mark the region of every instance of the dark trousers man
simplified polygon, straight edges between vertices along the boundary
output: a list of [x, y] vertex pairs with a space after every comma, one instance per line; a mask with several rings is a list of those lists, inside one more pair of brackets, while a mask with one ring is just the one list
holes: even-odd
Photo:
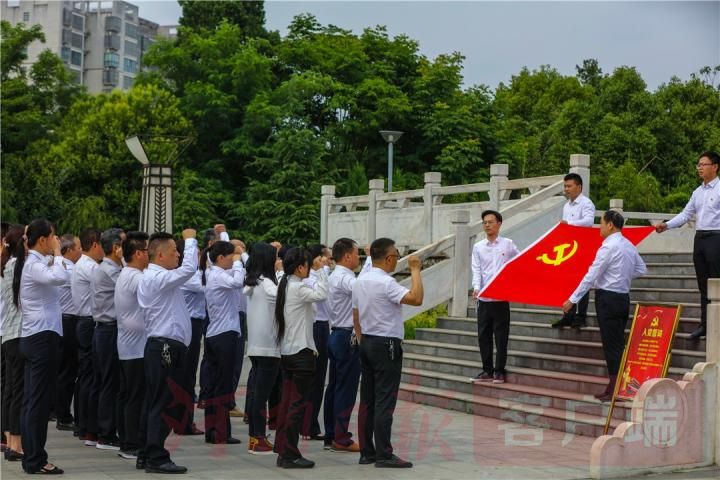
[[25, 359], [25, 368], [23, 408], [21, 421], [22, 443], [24, 454], [22, 461], [23, 470], [28, 473], [34, 473], [40, 471], [48, 462], [48, 456], [45, 447], [47, 436], [48, 423], [52, 407], [58, 366], [57, 360], [60, 346], [60, 337], [57, 333], [50, 331], [43, 331], [28, 337], [20, 338], [20, 352]]
[[355, 403], [359, 384], [361, 368], [359, 348], [350, 344], [352, 333], [352, 327], [342, 328], [334, 327], [328, 341], [329, 377], [327, 388], [325, 394], [324, 411], [325, 439], [326, 443], [334, 442], [343, 446], [349, 446], [353, 442], [349, 427], [350, 420]]
[[8, 431], [12, 435], [21, 435], [21, 417], [24, 388], [24, 366], [25, 362], [24, 358], [20, 352], [20, 338], [16, 338], [2, 343], [2, 352], [4, 359], [4, 377], [5, 383], [2, 394], [2, 415], [4, 431]]
[[245, 343], [247, 336], [246, 312], [241, 311], [239, 314], [239, 320], [241, 328], [241, 332], [236, 339], [236, 352], [233, 373], [233, 394], [235, 393], [238, 387], [242, 371], [245, 348]]
[[121, 404], [117, 401], [120, 384], [120, 369], [117, 348], [117, 326], [116, 322], [105, 323], [97, 322], [93, 338], [93, 355], [96, 379], [98, 387], [98, 442], [103, 443], [118, 443], [117, 428], [124, 423], [121, 418]]
[[320, 410], [322, 406], [323, 395], [325, 388], [325, 382], [327, 374], [328, 354], [329, 322], [324, 321], [316, 321], [313, 325], [313, 335], [317, 351], [315, 375], [311, 388], [310, 403], [303, 422], [302, 435], [307, 437], [316, 438], [321, 438], [321, 431], [318, 419]]
[[59, 369], [57, 381], [57, 393], [55, 399], [55, 412], [57, 419], [57, 424], [59, 428], [70, 429], [73, 422], [73, 416], [70, 411], [78, 374], [78, 346], [76, 329], [77, 321], [77, 315], [62, 314], [63, 332], [61, 339], [61, 344], [59, 362]]
[[144, 359], [120, 360], [121, 380], [121, 386], [118, 400], [123, 410], [122, 418], [124, 423], [121, 429], [120, 446], [122, 452], [137, 452], [145, 446], [145, 430], [147, 422], [147, 412], [145, 399], [146, 393], [146, 388], [144, 368]]
[[250, 356], [252, 367], [248, 383], [246, 409], [245, 411], [249, 418], [249, 436], [257, 438], [261, 438], [266, 437], [266, 425], [268, 416], [267, 405], [268, 401], [275, 386], [280, 367], [280, 358], [274, 357]]
[[159, 467], [166, 463], [170, 462], [170, 454], [164, 447], [165, 441], [171, 429], [183, 427], [187, 420], [183, 418], [189, 407], [186, 403], [190, 401], [189, 397], [182, 387], [184, 376], [187, 353], [187, 349], [183, 343], [170, 339], [152, 337], [147, 340], [144, 353], [145, 364], [145, 377], [147, 389], [147, 414], [146, 443], [144, 452], [147, 467]]
[[[478, 332], [478, 341], [483, 367], [483, 371], [490, 375], [496, 374], [504, 376], [507, 357], [510, 317], [510, 310], [508, 302], [491, 302], [477, 301], [477, 308]], [[494, 337], [496, 349], [496, 362], [493, 362], [493, 337]]]
[[209, 387], [209, 397], [206, 402], [205, 412], [205, 437], [207, 443], [226, 443], [231, 436], [231, 428], [229, 411], [235, 407], [235, 402], [233, 386], [233, 375], [237, 345], [238, 332], [228, 331], [205, 339], [205, 350], [208, 361], [208, 365], [211, 376]]
[[708, 279], [713, 278], [720, 278], [720, 233], [700, 231], [696, 233], [694, 241], [693, 260], [700, 292], [701, 308], [701, 325], [702, 331], [692, 338], [698, 338], [706, 334], [707, 322], [707, 306], [709, 302], [708, 295]]
[[95, 325], [92, 317], [78, 317], [76, 325], [76, 335], [78, 346], [78, 372], [76, 401], [78, 405], [78, 416], [77, 420], [79, 435], [95, 438], [98, 432], [97, 419], [97, 391], [95, 387], [95, 378], [92, 348]]
[[201, 346], [202, 338], [206, 329], [205, 319], [195, 318], [191, 318], [192, 335], [190, 344], [188, 348], [187, 360], [183, 382], [183, 388], [191, 400], [190, 407], [184, 415], [188, 420], [184, 426], [184, 430], [174, 430], [176, 434], [183, 435], [202, 434], [195, 425], [194, 418], [194, 404], [197, 398], [195, 393], [195, 389]]
[[363, 335], [360, 350], [360, 357], [362, 368], [362, 379], [360, 388], [359, 433], [359, 440], [362, 456], [379, 460], [390, 460], [393, 455], [393, 448], [391, 442], [391, 432], [394, 412], [401, 378], [402, 360], [402, 351], [401, 340], [397, 338]]
[[[207, 355], [204, 351], [202, 358], [200, 362], [199, 373], [199, 386], [198, 403], [203, 402], [208, 399], [208, 393], [210, 374], [208, 367], [207, 360]], [[206, 316], [203, 323], [203, 336], [205, 335], [208, 327], [209, 320]]]
[[625, 329], [628, 319], [630, 304], [629, 293], [619, 293], [598, 289], [595, 294], [597, 315], [603, 349], [610, 380], [603, 394], [597, 396], [601, 399], [608, 394], [612, 395], [625, 345]]
[[315, 356], [312, 350], [306, 348], [293, 355], [285, 355], [281, 357], [283, 380], [282, 400], [279, 410], [275, 445], [274, 450], [282, 459], [292, 461], [302, 457], [298, 447], [299, 436], [304, 414], [310, 399], [310, 393], [315, 371]]

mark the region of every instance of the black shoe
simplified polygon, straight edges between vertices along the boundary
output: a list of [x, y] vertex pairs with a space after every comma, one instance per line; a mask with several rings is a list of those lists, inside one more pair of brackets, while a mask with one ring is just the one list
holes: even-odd
[[281, 468], [288, 469], [307, 469], [315, 467], [315, 462], [302, 457], [292, 460], [279, 457], [279, 458], [276, 464]]
[[74, 430], [74, 426], [72, 422], [63, 422], [58, 420], [56, 424], [56, 426], [57, 430], [66, 431], [72, 431]]
[[394, 455], [389, 459], [382, 460], [378, 460], [374, 463], [376, 468], [410, 468], [414, 465], [412, 463], [401, 459]]
[[6, 448], [5, 452], [4, 453], [4, 458], [8, 461], [15, 461], [22, 460], [24, 455], [23, 454], [13, 450]]
[[572, 322], [571, 318], [565, 317], [564, 317], [559, 320], [558, 320], [551, 324], [552, 329], [553, 328], [561, 328], [569, 326], [571, 326]]
[[173, 474], [183, 474], [187, 472], [187, 468], [183, 466], [177, 466], [173, 461], [169, 461], [159, 466], [155, 466], [145, 465], [145, 473]]
[[243, 443], [239, 439], [232, 437], [223, 440], [219, 440], [214, 437], [206, 437], [205, 441], [206, 443], [215, 444], [238, 444]]
[[697, 329], [690, 334], [689, 339], [692, 340], [699, 340], [701, 336], [706, 336], [706, 326], [701, 324]]
[[142, 457], [138, 456], [136, 462], [136, 466], [135, 464], [136, 469], [140, 470], [144, 470], [146, 467], [146, 459]]
[[375, 456], [371, 456], [367, 455], [369, 456], [361, 456], [358, 463], [362, 465], [372, 464], [376, 462], [376, 458]]
[[578, 329], [578, 330], [587, 326], [587, 323], [585, 318], [574, 318], [571, 325], [573, 329]]

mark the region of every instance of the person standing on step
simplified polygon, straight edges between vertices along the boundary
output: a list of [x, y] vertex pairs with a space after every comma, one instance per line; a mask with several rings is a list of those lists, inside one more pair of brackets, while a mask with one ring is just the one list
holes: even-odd
[[391, 428], [401, 379], [402, 361], [402, 341], [404, 337], [404, 328], [402, 316], [402, 304], [421, 306], [424, 294], [421, 276], [421, 259], [410, 255], [407, 262], [411, 273], [411, 289], [401, 286], [391, 275], [397, 267], [399, 253], [392, 238], [380, 238], [372, 242], [370, 249], [373, 266], [369, 271], [359, 276], [353, 288], [352, 301], [355, 332], [360, 345], [360, 356], [362, 368], [362, 375], [358, 423], [361, 454], [359, 464], [374, 464], [379, 468], [410, 468], [413, 464], [394, 455], [391, 440]]
[[[513, 241], [499, 235], [503, 219], [499, 211], [487, 210], [482, 213], [482, 223], [486, 238], [478, 242], [473, 246], [471, 266], [472, 273], [473, 296], [476, 300], [477, 315], [478, 343], [481, 356], [483, 370], [472, 381], [477, 382], [483, 382], [504, 383], [506, 378], [505, 368], [506, 364], [510, 321], [510, 311], [509, 302], [479, 297], [480, 292], [500, 269], [505, 264], [517, 255], [519, 251]], [[496, 359], [493, 363], [493, 337], [496, 348]]]
[[[594, 225], [595, 213], [595, 207], [592, 201], [582, 193], [583, 187], [583, 181], [581, 176], [575, 173], [570, 173], [564, 177], [564, 191], [567, 201], [564, 206], [561, 223], [577, 226], [591, 227]], [[552, 328], [562, 328], [568, 326], [578, 329], [586, 326], [586, 320], [589, 301], [589, 291], [570, 311], [564, 314], [562, 318], [552, 324]]]
[[661, 233], [669, 229], [681, 227], [696, 215], [696, 229], [693, 252], [693, 261], [700, 293], [701, 315], [701, 325], [691, 333], [690, 339], [696, 340], [706, 335], [707, 325], [708, 285], [708, 278], [720, 278], [720, 179], [718, 178], [720, 166], [720, 154], [710, 150], [700, 155], [696, 166], [699, 177], [703, 180], [703, 184], [696, 188], [684, 210], [679, 214], [667, 222], [662, 222], [656, 225], [656, 232]]
[[609, 209], [601, 216], [600, 233], [604, 240], [591, 266], [576, 290], [563, 305], [563, 311], [569, 312], [591, 288], [595, 288], [595, 300], [598, 322], [609, 378], [605, 391], [594, 396], [599, 400], [608, 402], [612, 397], [625, 344], [625, 327], [628, 320], [630, 304], [629, 292], [632, 279], [645, 275], [646, 267], [635, 246], [622, 235], [621, 231], [624, 225], [624, 217], [618, 212]]

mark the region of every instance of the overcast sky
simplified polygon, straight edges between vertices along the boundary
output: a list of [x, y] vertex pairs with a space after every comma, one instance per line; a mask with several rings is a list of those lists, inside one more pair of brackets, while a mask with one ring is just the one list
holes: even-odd
[[[466, 57], [464, 71], [465, 85], [486, 84], [494, 88], [502, 81], [506, 82], [524, 66], [533, 69], [547, 63], [564, 74], [574, 74], [576, 64], [587, 58], [596, 58], [606, 74], [621, 65], [636, 66], [651, 90], [675, 76], [685, 79], [705, 65], [720, 65], [720, 0], [694, 2], [686, 1], [664, 2], [531, 2], [369, 1], [271, 1], [265, 1], [267, 28], [285, 34], [294, 15], [306, 12], [313, 13], [322, 25], [331, 24], [359, 33], [367, 26], [386, 25], [391, 35], [405, 34], [419, 42], [421, 53], [431, 58], [441, 53], [458, 51]], [[175, 0], [129, 1], [140, 6], [140, 16], [162, 24], [176, 24], [182, 12]]]

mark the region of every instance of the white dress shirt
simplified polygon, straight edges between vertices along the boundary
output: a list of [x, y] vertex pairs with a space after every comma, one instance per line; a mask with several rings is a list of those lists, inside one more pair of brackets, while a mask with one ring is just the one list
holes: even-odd
[[628, 293], [632, 279], [644, 275], [646, 271], [646, 267], [635, 246], [620, 233], [616, 232], [605, 238], [600, 248], [597, 252], [594, 260], [584, 278], [570, 298], [571, 302], [576, 304], [592, 287], [617, 293]]
[[329, 293], [327, 302], [330, 313], [330, 323], [331, 327], [353, 327], [352, 304], [352, 296], [353, 288], [357, 279], [353, 271], [341, 265], [337, 265], [329, 277]]
[[[492, 243], [488, 239], [484, 239], [478, 242], [473, 246], [471, 263], [472, 275], [472, 283], [474, 291], [481, 291], [501, 268], [506, 263], [517, 255], [519, 251], [512, 240], [499, 236]], [[486, 302], [497, 300], [482, 297], [478, 300]]]
[[704, 183], [695, 189], [689, 201], [683, 211], [672, 219], [667, 222], [667, 228], [676, 228], [681, 226], [688, 222], [696, 214], [696, 230], [720, 230], [720, 177], [716, 177], [714, 180], [706, 184]]
[[284, 305], [285, 330], [281, 345], [281, 354], [286, 356], [296, 354], [307, 347], [317, 353], [313, 332], [314, 314], [313, 303], [327, 299], [328, 281], [327, 275], [323, 269], [318, 269], [317, 274], [317, 282], [314, 289], [303, 283], [301, 279], [295, 275], [291, 275], [288, 279], [285, 306]]
[[145, 309], [145, 321], [147, 337], [163, 337], [182, 342], [185, 346], [189, 346], [192, 335], [192, 330], [190, 316], [184, 301], [180, 287], [194, 275], [198, 268], [197, 239], [186, 239], [182, 264], [176, 269], [168, 270], [159, 265], [151, 263], [144, 272], [138, 287], [138, 301], [141, 308]]
[[129, 360], [143, 358], [146, 339], [144, 310], [139, 307], [137, 292], [139, 283], [142, 278], [142, 271], [132, 267], [124, 267], [118, 277], [115, 290], [114, 298], [118, 329], [117, 340], [118, 355], [120, 360]]
[[60, 288], [60, 300], [61, 310], [63, 314], [76, 315], [77, 309], [73, 300], [71, 287], [72, 273], [75, 266], [75, 263], [68, 259], [64, 258], [65, 267], [69, 274], [68, 279]]
[[580, 193], [575, 200], [568, 200], [563, 207], [563, 211], [562, 220], [567, 221], [568, 225], [581, 226], [594, 226], [595, 213], [596, 209], [593, 203], [588, 197], [581, 193]]
[[[315, 302], [313, 305], [315, 313], [315, 322], [329, 322], [331, 313], [330, 315], [328, 304], [330, 299], [328, 290], [328, 297], [326, 300]], [[314, 290], [318, 282], [318, 271], [311, 269], [307, 278], [302, 281], [307, 285]], [[328, 271], [327, 266], [322, 268], [326, 275]]]
[[0, 281], [0, 298], [2, 301], [2, 312], [0, 320], [2, 327], [2, 343], [21, 337], [22, 325], [22, 317], [21, 313], [14, 303], [12, 286], [16, 262], [16, 258], [12, 257], [7, 262], [4, 269], [2, 278]]
[[360, 272], [360, 275], [362, 275], [369, 272], [373, 267], [372, 263], [372, 259], [370, 255], [368, 254], [362, 268]]
[[209, 321], [205, 337], [209, 338], [230, 331], [240, 334], [240, 322], [238, 312], [238, 298], [235, 291], [243, 289], [245, 272], [241, 262], [235, 260], [231, 269], [227, 270], [214, 265], [208, 270], [206, 288], [205, 292], [208, 312]]
[[202, 283], [202, 270], [197, 270], [195, 274], [184, 284], [180, 287], [189, 313], [191, 318], [200, 319], [204, 319], [206, 315], [205, 287]]
[[63, 264], [63, 257], [44, 256], [35, 250], [30, 250], [26, 259], [22, 272], [19, 296], [19, 303], [22, 314], [22, 330], [21, 337], [28, 337], [44, 331], [53, 331], [62, 336], [62, 315], [59, 302], [60, 293], [59, 288], [67, 279], [69, 275]]
[[280, 348], [276, 341], [277, 331], [275, 324], [275, 308], [278, 286], [271, 280], [261, 276], [257, 286], [245, 286], [243, 290], [248, 302], [247, 308], [248, 330], [248, 345], [247, 356], [253, 356], [280, 357]]
[[401, 286], [391, 275], [379, 268], [373, 267], [370, 271], [358, 277], [353, 287], [352, 302], [353, 308], [358, 310], [362, 334], [397, 338], [404, 339], [404, 327], [402, 319], [402, 312], [401, 301], [409, 291], [406, 287]]
[[92, 316], [92, 300], [91, 283], [94, 271], [98, 267], [98, 263], [87, 255], [83, 254], [73, 269], [71, 277], [71, 288], [73, 300], [76, 309], [77, 315], [87, 317]]
[[115, 286], [122, 267], [106, 256], [98, 267], [94, 270], [91, 284], [91, 288], [94, 298], [92, 304], [92, 313], [94, 321], [101, 323], [111, 323], [116, 321], [116, 317], [114, 299]]

